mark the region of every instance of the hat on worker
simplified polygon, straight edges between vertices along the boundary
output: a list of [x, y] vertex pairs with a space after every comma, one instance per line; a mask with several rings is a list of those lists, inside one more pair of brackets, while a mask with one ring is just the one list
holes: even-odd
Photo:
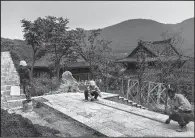
[[169, 93], [176, 93], [176, 86], [174, 85], [169, 85], [169, 87], [167, 91]]
[[91, 81], [89, 82], [91, 86], [95, 86], [96, 85], [95, 81]]
[[26, 61], [22, 60], [22, 62], [21, 60], [19, 65], [23, 66], [27, 66], [27, 65]]
[[176, 92], [175, 89], [171, 88], [168, 88], [167, 92], [168, 90], [168, 93], [175, 93]]

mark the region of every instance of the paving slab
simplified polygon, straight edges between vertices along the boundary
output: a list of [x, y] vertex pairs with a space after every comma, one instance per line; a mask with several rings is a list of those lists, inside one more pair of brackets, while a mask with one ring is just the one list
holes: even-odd
[[107, 136], [112, 137], [126, 137], [133, 136], [137, 137], [137, 136], [141, 137], [145, 136], [150, 137], [180, 137], [194, 137], [194, 122], [189, 123], [187, 127], [188, 127], [188, 132], [176, 132], [175, 129], [179, 127], [177, 123], [173, 121], [168, 125], [163, 123], [168, 116], [161, 114], [142, 109], [121, 104], [100, 98], [98, 102], [90, 102], [92, 101], [85, 102], [83, 93], [65, 93], [63, 94], [59, 94], [43, 96], [46, 101], [44, 105], [59, 111], [65, 115], [70, 117], [87, 126]]

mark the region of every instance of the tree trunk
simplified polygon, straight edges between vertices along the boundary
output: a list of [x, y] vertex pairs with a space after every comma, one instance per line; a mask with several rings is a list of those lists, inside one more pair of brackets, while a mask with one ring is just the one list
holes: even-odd
[[168, 99], [168, 95], [166, 91], [166, 95], [165, 104], [165, 114], [167, 114], [167, 107]]
[[33, 51], [33, 61], [31, 67], [30, 78], [33, 78], [33, 72], [35, 61], [35, 53]]
[[122, 81], [121, 92], [123, 95], [124, 96], [125, 95], [124, 90], [124, 76], [122, 76]]
[[57, 63], [56, 68], [57, 83], [59, 86], [60, 82], [60, 63]]
[[139, 104], [142, 104], [142, 93], [141, 89], [142, 87], [142, 83], [139, 87]]

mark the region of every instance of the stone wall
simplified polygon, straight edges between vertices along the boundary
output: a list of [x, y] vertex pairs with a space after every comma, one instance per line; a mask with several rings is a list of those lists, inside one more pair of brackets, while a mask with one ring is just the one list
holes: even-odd
[[8, 96], [9, 98], [11, 90], [11, 86], [18, 86], [20, 85], [19, 76], [13, 63], [13, 61], [11, 57], [10, 52], [1, 52], [1, 92], [2, 96], [6, 96], [6, 97]]

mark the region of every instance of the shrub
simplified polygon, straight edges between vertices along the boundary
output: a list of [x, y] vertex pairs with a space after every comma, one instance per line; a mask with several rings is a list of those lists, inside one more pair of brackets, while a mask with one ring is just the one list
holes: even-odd
[[46, 77], [42, 77], [40, 78], [34, 78], [32, 82], [32, 86], [31, 93], [32, 96], [40, 96], [46, 94], [44, 93], [48, 93], [53, 90], [56, 90], [58, 86], [57, 85], [56, 81], [55, 81], [56, 79], [55, 78], [51, 79], [50, 79]]
[[49, 87], [52, 91], [55, 90], [53, 91], [57, 90], [58, 86], [59, 88], [59, 84], [57, 82], [57, 77], [53, 77], [50, 81], [50, 83]]

